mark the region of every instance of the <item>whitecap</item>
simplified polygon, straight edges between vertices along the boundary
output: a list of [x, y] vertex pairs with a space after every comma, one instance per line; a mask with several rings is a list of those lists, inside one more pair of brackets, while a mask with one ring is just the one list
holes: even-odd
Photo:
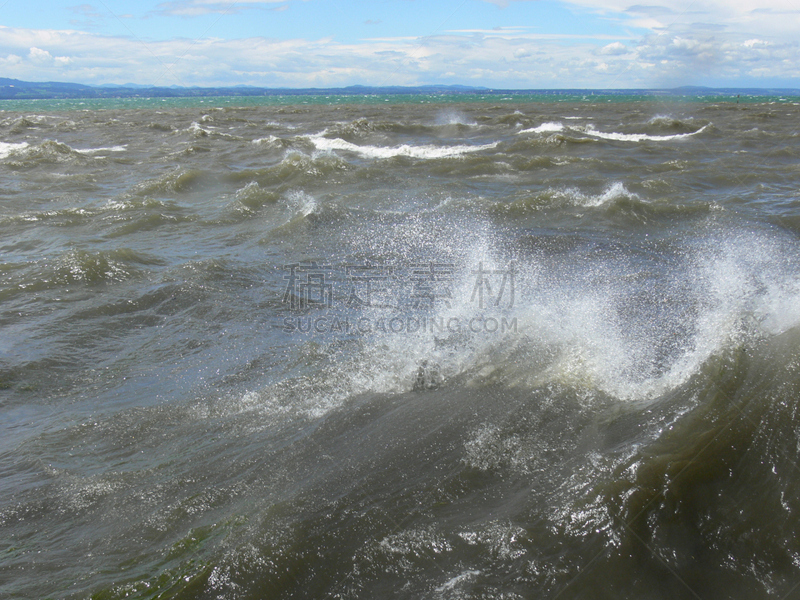
[[705, 130], [708, 126], [704, 126], [695, 132], [689, 133], [666, 135], [632, 134], [628, 134], [613, 132], [603, 132], [595, 130], [593, 126], [590, 125], [583, 131], [588, 135], [599, 138], [620, 141], [629, 141], [633, 142], [648, 141], [666, 141], [686, 138], [698, 134]]
[[460, 584], [481, 574], [481, 572], [477, 570], [468, 570], [452, 578], [434, 591], [441, 593], [452, 590]]
[[559, 122], [546, 122], [537, 127], [533, 128], [526, 129], [519, 132], [520, 134], [531, 133], [550, 133], [559, 132], [564, 130], [564, 125]]
[[197, 136], [208, 136], [211, 132], [212, 127], [206, 128], [201, 127], [199, 123], [195, 121], [191, 123], [191, 124], [187, 129], [187, 131]]
[[567, 200], [569, 204], [576, 206], [589, 207], [600, 207], [622, 199], [631, 199], [643, 201], [638, 195], [627, 190], [623, 183], [617, 181], [608, 186], [602, 193], [595, 195], [586, 194], [577, 188], [566, 188], [553, 191], [553, 196], [558, 199]]
[[312, 196], [300, 190], [291, 190], [286, 198], [286, 205], [292, 210], [294, 214], [302, 217], [306, 217], [316, 212], [318, 207], [316, 199]]
[[30, 145], [26, 142], [14, 143], [0, 142], [0, 159], [6, 158], [10, 154], [15, 151], [25, 149]]
[[493, 148], [497, 146], [498, 142], [481, 145], [438, 146], [430, 145], [414, 146], [406, 144], [392, 147], [367, 146], [360, 146], [339, 138], [330, 139], [319, 135], [308, 137], [318, 150], [328, 151], [337, 150], [343, 150], [357, 153], [368, 158], [386, 159], [401, 156], [420, 159], [432, 159], [449, 158]]
[[119, 146], [107, 147], [94, 148], [82, 149], [73, 149], [75, 152], [83, 154], [93, 154], [103, 152], [123, 152], [127, 150], [127, 145], [117, 145]]
[[254, 139], [251, 143], [255, 145], [273, 145], [280, 142], [280, 138], [274, 135], [270, 135], [267, 137]]

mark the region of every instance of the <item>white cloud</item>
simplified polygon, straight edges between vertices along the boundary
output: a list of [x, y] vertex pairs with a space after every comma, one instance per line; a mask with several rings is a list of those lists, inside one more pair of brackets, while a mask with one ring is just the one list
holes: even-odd
[[[66, 56], [54, 56], [48, 51], [34, 46], [29, 49], [28, 57], [31, 62], [37, 65], [50, 65], [63, 66], [71, 62], [71, 58]], [[21, 61], [17, 61], [18, 64]]]
[[623, 44], [619, 42], [614, 42], [605, 46], [600, 50], [600, 54], [607, 55], [621, 55], [629, 53], [628, 48]]
[[[213, 13], [224, 14], [238, 13], [247, 8], [259, 8], [278, 3], [284, 3], [288, 0], [238, 0], [234, 1], [214, 0], [171, 0], [159, 4], [155, 12], [162, 15], [190, 17]], [[284, 6], [273, 10], [285, 10]]]
[[629, 0], [570, 0], [570, 4], [594, 12], [607, 18], [649, 29], [653, 32], [674, 31], [687, 28], [696, 29], [704, 24], [716, 26], [727, 35], [743, 35], [752, 34], [784, 36], [787, 40], [796, 38], [796, 32], [800, 30], [800, 4], [794, 0], [672, 0], [669, 4], [631, 5]]
[[690, 54], [695, 53], [698, 48], [700, 44], [697, 40], [691, 39], [687, 39], [679, 37], [675, 37], [672, 41], [672, 46], [680, 52]]
[[800, 82], [800, 44], [790, 41], [762, 46], [756, 52], [742, 40], [732, 40], [720, 39], [716, 36], [675, 37], [664, 34], [646, 37], [636, 48], [636, 60], [660, 65], [654, 75], [662, 85], [681, 85], [690, 84], [713, 85], [757, 85], [760, 81], [775, 86], [774, 81], [793, 82], [790, 86], [797, 87]]
[[[282, 40], [265, 38], [142, 41], [128, 36], [110, 36], [72, 30], [42, 30], [0, 27], [4, 59], [0, 59], [5, 76], [31, 80], [53, 80], [53, 69], [58, 68], [58, 80], [88, 83], [125, 83], [215, 86], [245, 84], [272, 87], [334, 87], [358, 84], [371, 85], [449, 83], [474, 83], [491, 87], [520, 88], [575, 87], [667, 87], [692, 84], [713, 85], [753, 82], [791, 81], [800, 88], [800, 46], [793, 35], [781, 36], [733, 21], [719, 20], [720, 28], [708, 28], [715, 18], [706, 0], [697, 0], [707, 7], [691, 16], [662, 7], [631, 6], [628, 12], [606, 13], [606, 19], [655, 19], [660, 23], [649, 34], [607, 35], [542, 33], [528, 26], [452, 30], [424, 38], [414, 36], [371, 38], [344, 44], [331, 38]], [[186, 0], [172, 5], [201, 9], [217, 7], [220, 3], [209, 0]], [[775, 13], [761, 10], [758, 18], [774, 19]], [[268, 2], [250, 2], [242, 5], [267, 6]], [[597, 0], [576, 0], [588, 6]]]
[[47, 50], [43, 50], [39, 48], [35, 47], [31, 47], [29, 51], [29, 57], [32, 61], [41, 63], [48, 62], [52, 61], [53, 57]]

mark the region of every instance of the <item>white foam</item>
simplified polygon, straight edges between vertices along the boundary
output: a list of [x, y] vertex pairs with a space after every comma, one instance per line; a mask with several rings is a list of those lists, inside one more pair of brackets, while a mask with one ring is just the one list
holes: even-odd
[[[508, 385], [529, 388], [556, 383], [597, 390], [623, 401], [635, 403], [649, 402], [687, 382], [709, 359], [739, 340], [755, 322], [762, 332], [777, 334], [800, 324], [800, 278], [787, 277], [787, 266], [792, 264], [798, 248], [765, 235], [741, 232], [728, 241], [713, 234], [686, 247], [684, 265], [671, 275], [675, 291], [648, 291], [641, 283], [634, 262], [611, 256], [597, 263], [588, 273], [582, 268], [571, 269], [569, 263], [540, 268], [533, 264], [520, 264], [514, 315], [518, 322], [518, 334], [506, 336], [468, 336], [443, 344], [431, 343], [430, 337], [388, 336], [366, 341], [365, 357], [384, 356], [378, 363], [370, 357], [372, 380], [366, 385], [386, 392], [407, 389], [416, 367], [423, 359], [436, 361], [445, 382], [461, 375], [483, 383], [499, 377]], [[516, 463], [518, 448], [496, 444], [492, 428], [482, 430], [466, 449], [477, 467], [489, 469]], [[476, 312], [470, 299], [475, 279], [468, 276], [462, 283], [454, 282], [452, 308], [437, 310], [437, 318], [468, 317]], [[603, 203], [614, 197], [632, 196], [619, 181], [595, 197], [566, 190], [565, 196], [578, 194], [575, 200]], [[492, 264], [491, 251], [475, 247], [465, 264], [483, 263], [485, 269], [503, 269], [503, 264]], [[675, 312], [665, 308], [675, 302]], [[368, 351], [380, 347], [381, 353]]]
[[83, 154], [93, 154], [103, 152], [122, 152], [127, 151], [127, 145], [117, 145], [119, 146], [82, 149], [72, 149], [76, 152]]
[[636, 199], [641, 199], [638, 195], [627, 190], [622, 182], [615, 182], [610, 186], [600, 195], [591, 197], [591, 202], [587, 205], [592, 206], [601, 206], [607, 203], [623, 198]]
[[521, 130], [518, 134], [535, 133], [551, 133], [563, 131], [565, 128], [563, 124], [559, 122], [546, 122], [537, 127]]
[[442, 593], [453, 589], [461, 583], [474, 577], [478, 576], [482, 572], [475, 570], [468, 570], [449, 580], [441, 586], [435, 589], [436, 592]]
[[238, 197], [249, 194], [255, 191], [260, 191], [261, 189], [257, 181], [251, 181], [243, 187], [237, 190], [235, 194], [237, 198]]
[[[296, 215], [306, 217], [313, 213], [317, 210], [317, 202], [314, 197], [300, 190], [292, 190], [288, 195], [286, 199], [287, 205], [293, 212]], [[258, 185], [256, 181], [255, 185]]]
[[264, 138], [260, 138], [252, 140], [252, 144], [257, 145], [274, 145], [281, 140], [277, 136], [271, 135]]
[[583, 131], [588, 135], [599, 138], [620, 141], [640, 142], [643, 141], [667, 141], [687, 138], [698, 134], [705, 130], [709, 125], [706, 125], [694, 132], [690, 133], [666, 135], [632, 134], [626, 134], [614, 132], [603, 132], [595, 130], [593, 126], [590, 125]]
[[774, 284], [770, 285], [764, 296], [756, 307], [756, 317], [760, 322], [763, 329], [771, 335], [778, 335], [800, 325], [800, 279], [782, 284]]
[[659, 114], [654, 116], [648, 120], [648, 124], [655, 125], [669, 125], [680, 121], [680, 120], [670, 115]]
[[[628, 286], [618, 279], [618, 267], [609, 264], [607, 276], [601, 268], [594, 275], [595, 280], [609, 282], [581, 297], [570, 297], [561, 308], [556, 303], [554, 312], [561, 317], [560, 328], [549, 327], [545, 319], [534, 320], [535, 326], [544, 333], [540, 337], [559, 340], [566, 350], [554, 366], [553, 373], [572, 381], [584, 381], [620, 399], [638, 402], [651, 400], [687, 382], [711, 357], [753, 335], [776, 335], [800, 325], [799, 295], [800, 283], [791, 271], [798, 250], [793, 244], [761, 233], [727, 231], [724, 235], [714, 233], [689, 250], [694, 256], [677, 276], [678, 288], [691, 281], [692, 291], [673, 297], [686, 305], [682, 327], [676, 328], [676, 315], [669, 319], [642, 316], [635, 320], [622, 307], [628, 305]], [[675, 337], [672, 355], [659, 358], [658, 350], [669, 338], [671, 330]], [[538, 311], [546, 315], [546, 306]]]
[[554, 198], [562, 199], [575, 206], [579, 206], [596, 208], [624, 198], [642, 200], [638, 195], [629, 191], [622, 182], [614, 182], [600, 194], [594, 195], [584, 193], [576, 188], [567, 188], [553, 191]]
[[206, 136], [211, 134], [211, 130], [214, 127], [202, 128], [198, 122], [192, 122], [190, 126], [187, 129], [187, 131], [192, 133], [197, 136]]
[[27, 148], [29, 144], [26, 142], [14, 143], [0, 142], [0, 159], [6, 158], [10, 154], [15, 151], [20, 150]]
[[310, 140], [318, 150], [326, 151], [341, 150], [353, 152], [369, 158], [386, 159], [401, 156], [419, 159], [436, 159], [456, 157], [497, 147], [498, 142], [481, 145], [435, 146], [431, 145], [413, 146], [406, 144], [394, 147], [360, 146], [339, 138], [326, 138], [321, 135], [309, 136]]

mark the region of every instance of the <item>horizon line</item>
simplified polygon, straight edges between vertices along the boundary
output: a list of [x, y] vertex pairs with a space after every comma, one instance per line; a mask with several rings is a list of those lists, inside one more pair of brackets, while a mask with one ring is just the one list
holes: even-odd
[[10, 101], [45, 100], [91, 100], [147, 98], [257, 97], [308, 96], [330, 95], [348, 97], [392, 95], [402, 96], [428, 93], [455, 97], [507, 95], [513, 96], [534, 95], [555, 96], [571, 94], [582, 94], [586, 96], [613, 96], [638, 95], [654, 98], [687, 96], [702, 97], [719, 95], [737, 99], [742, 95], [752, 97], [783, 96], [800, 97], [800, 88], [766, 87], [716, 87], [688, 85], [674, 87], [652, 88], [497, 88], [459, 84], [428, 84], [405, 86], [351, 84], [346, 86], [318, 88], [265, 87], [245, 84], [214, 86], [157, 86], [138, 84], [88, 84], [52, 81], [34, 82], [0, 77], [0, 100]]
[[[44, 85], [42, 84], [77, 86], [95, 89], [121, 88], [135, 90], [139, 89], [190, 90], [219, 89], [235, 89], [239, 88], [257, 90], [284, 91], [349, 90], [356, 88], [410, 90], [425, 88], [441, 88], [488, 92], [526, 92], [549, 91], [652, 91], [697, 90], [719, 91], [740, 90], [788, 91], [800, 92], [800, 87], [759, 86], [745, 85], [720, 86], [686, 85], [666, 87], [623, 87], [617, 88], [607, 87], [563, 87], [517, 88], [491, 87], [456, 83], [434, 83], [410, 85], [381, 85], [359, 84], [319, 87], [272, 87], [265, 85], [239, 84], [227, 85], [198, 85], [190, 86], [125, 83], [121, 84], [110, 82], [91, 84], [69, 81], [48, 80], [40, 81], [21, 80], [12, 78], [0, 77], [0, 82], [13, 82], [22, 84]], [[12, 84], [0, 83], [0, 88], [15, 86]]]

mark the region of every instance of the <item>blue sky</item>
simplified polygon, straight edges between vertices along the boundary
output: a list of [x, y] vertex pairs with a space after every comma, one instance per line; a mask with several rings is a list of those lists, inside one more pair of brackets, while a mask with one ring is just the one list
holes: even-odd
[[56, 2], [48, 0], [0, 0], [0, 76], [37, 81], [72, 81], [91, 84], [120, 83], [193, 86], [254, 85], [269, 87], [334, 87], [352, 85], [399, 85], [460, 84], [513, 89], [670, 87], [684, 85], [776, 87], [800, 87], [800, 0], [678, 0], [665, 4], [632, 4], [630, 0], [577, 0], [570, 2], [543, 0], [206, 0]]

